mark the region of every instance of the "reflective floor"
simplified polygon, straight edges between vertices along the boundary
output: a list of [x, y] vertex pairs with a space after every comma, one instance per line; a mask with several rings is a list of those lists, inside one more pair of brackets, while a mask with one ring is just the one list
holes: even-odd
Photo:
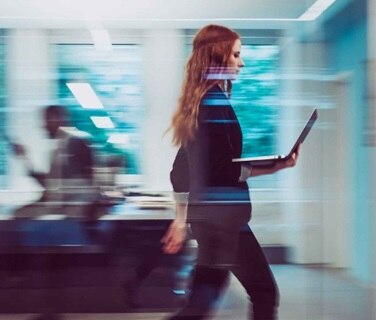
[[[346, 277], [343, 271], [328, 269], [324, 269], [320, 267], [307, 267], [288, 265], [273, 265], [272, 268], [280, 288], [281, 296], [281, 303], [279, 311], [279, 320], [372, 320], [376, 318], [372, 311], [375, 301], [370, 289], [358, 285], [350, 279]], [[247, 309], [247, 300], [242, 288], [234, 277], [229, 287], [225, 294], [213, 319], [228, 319], [237, 320], [246, 319]], [[120, 319], [139, 320], [156, 320], [163, 319], [169, 313], [113, 313], [107, 314], [102, 313], [98, 314], [64, 314], [62, 319], [71, 320], [116, 320]], [[33, 315], [28, 314], [0, 314], [0, 320], [29, 320]]]

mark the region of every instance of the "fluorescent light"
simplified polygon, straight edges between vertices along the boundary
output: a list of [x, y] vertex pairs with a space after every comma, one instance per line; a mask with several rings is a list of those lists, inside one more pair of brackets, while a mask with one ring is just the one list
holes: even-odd
[[299, 20], [305, 20], [305, 21], [317, 19], [325, 10], [335, 2], [335, 0], [317, 0], [313, 5], [304, 12], [299, 18]]
[[114, 124], [110, 118], [111, 117], [103, 116], [91, 116], [90, 118], [93, 122], [96, 127], [99, 128], [110, 129], [115, 128]]
[[109, 143], [118, 144], [122, 144], [124, 145], [129, 143], [129, 134], [123, 133], [112, 133], [109, 137], [107, 141]]
[[94, 109], [98, 109], [103, 108], [103, 106], [99, 99], [90, 85], [91, 84], [85, 83], [66, 83], [66, 84], [72, 93], [81, 105], [83, 108]]
[[96, 49], [100, 51], [111, 51], [112, 49], [112, 45], [108, 31], [103, 29], [91, 29], [90, 32]]

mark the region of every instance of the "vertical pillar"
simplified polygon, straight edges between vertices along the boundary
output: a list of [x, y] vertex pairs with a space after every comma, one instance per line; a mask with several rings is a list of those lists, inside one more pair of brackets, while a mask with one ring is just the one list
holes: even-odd
[[[286, 102], [281, 108], [281, 123], [280, 138], [282, 150], [287, 150], [298, 135], [313, 107], [319, 107], [319, 118], [312, 131], [303, 145], [297, 167], [281, 172], [281, 186], [284, 193], [282, 206], [285, 224], [285, 242], [292, 250], [289, 258], [291, 262], [304, 264], [309, 263], [327, 263], [337, 267], [347, 267], [348, 259], [347, 255], [350, 237], [348, 231], [349, 211], [348, 207], [349, 195], [349, 166], [345, 159], [350, 147], [346, 137], [349, 133], [345, 131], [346, 104], [342, 105], [335, 98], [338, 90], [333, 90], [334, 83], [328, 79], [325, 72], [326, 60], [326, 46], [322, 43], [301, 43], [293, 36], [282, 48], [282, 68], [284, 75], [289, 76], [282, 81], [282, 101]], [[329, 104], [322, 97], [327, 97], [331, 95], [332, 99]]]
[[171, 118], [176, 106], [180, 91], [181, 86], [185, 60], [184, 55], [184, 34], [179, 30], [172, 30], [164, 29], [162, 30], [151, 30], [145, 35], [144, 50], [145, 76], [145, 95], [146, 109], [144, 147], [145, 153], [142, 157], [143, 161], [143, 170], [145, 173], [145, 187], [154, 190], [170, 190], [169, 173], [176, 150], [171, 146], [171, 132], [164, 135], [171, 123]]
[[[376, 18], [376, 0], [368, 0], [368, 36], [369, 66], [368, 70], [369, 92], [368, 90], [370, 112], [369, 113], [369, 140], [371, 151], [371, 168], [372, 172], [370, 172], [371, 176], [370, 196], [372, 223], [371, 230], [371, 239], [372, 247], [371, 252], [373, 256], [372, 259], [372, 265], [371, 270], [376, 270], [376, 220], [375, 216], [376, 208], [376, 169], [374, 164], [376, 163], [376, 42], [375, 38]], [[372, 286], [373, 298], [373, 319], [376, 319], [376, 273], [373, 272]]]
[[[48, 35], [46, 30], [13, 29], [8, 32], [6, 40], [6, 64], [7, 100], [7, 132], [9, 136], [17, 142], [25, 145], [29, 154], [31, 160], [37, 169], [47, 169], [48, 159], [45, 152], [46, 145], [43, 140], [44, 134], [41, 107], [47, 104], [51, 95], [50, 84], [52, 78], [50, 74], [50, 67]], [[9, 184], [10, 188], [20, 188], [25, 189], [35, 187], [31, 179], [25, 179], [25, 170], [22, 163], [11, 154], [9, 157]]]

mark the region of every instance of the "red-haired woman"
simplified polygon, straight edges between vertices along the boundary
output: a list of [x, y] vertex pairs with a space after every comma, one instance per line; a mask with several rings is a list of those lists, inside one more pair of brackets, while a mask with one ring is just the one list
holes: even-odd
[[[232, 162], [232, 158], [240, 158], [242, 150], [242, 133], [237, 119], [229, 100], [233, 80], [244, 65], [240, 56], [241, 44], [239, 34], [225, 27], [216, 25], [208, 25], [198, 32], [193, 41], [193, 50], [186, 67], [182, 92], [172, 121], [173, 141], [180, 148], [171, 176], [175, 191], [189, 191], [187, 220], [190, 224], [193, 235], [198, 244], [197, 264], [194, 269], [188, 302], [186, 306], [169, 319], [203, 319], [210, 315], [212, 309], [227, 281], [230, 271], [236, 276], [245, 289], [252, 303], [252, 313], [255, 320], [267, 320], [276, 319], [276, 311], [279, 299], [276, 283], [260, 246], [248, 225], [251, 214], [251, 203], [246, 179], [251, 176], [273, 173], [296, 164], [298, 151], [288, 160], [277, 164], [273, 168], [248, 167]], [[166, 252], [172, 253], [178, 251], [185, 233], [185, 228], [181, 218], [177, 217], [164, 239]], [[184, 206], [178, 205], [178, 211], [184, 211]], [[179, 181], [184, 181], [185, 186], [179, 186]]]

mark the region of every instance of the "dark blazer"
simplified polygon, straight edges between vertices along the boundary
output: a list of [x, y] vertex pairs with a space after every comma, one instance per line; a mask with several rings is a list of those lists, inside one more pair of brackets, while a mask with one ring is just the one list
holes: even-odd
[[[47, 187], [47, 180], [52, 178], [65, 179], [84, 179], [91, 184], [93, 177], [94, 155], [89, 143], [85, 138], [73, 136], [66, 136], [64, 143], [65, 147], [57, 152], [55, 152], [53, 157], [49, 172], [45, 173], [34, 171], [30, 171], [29, 174], [37, 180], [43, 187]], [[52, 171], [57, 171], [56, 173]], [[55, 175], [58, 173], [58, 176]]]
[[188, 161], [186, 151], [182, 146], [178, 151], [174, 161], [172, 169], [170, 173], [170, 180], [173, 187], [174, 192], [181, 193], [185, 193], [189, 192], [189, 172]]
[[188, 221], [206, 220], [214, 222], [242, 224], [250, 220], [251, 208], [247, 182], [239, 182], [241, 164], [232, 162], [232, 158], [240, 158], [242, 150], [242, 132], [237, 118], [228, 98], [219, 86], [215, 85], [204, 96], [199, 106], [198, 123], [198, 128], [194, 138], [187, 145], [185, 149], [180, 149], [176, 157], [171, 174], [171, 179], [175, 192], [189, 191]]
[[89, 146], [89, 142], [85, 139], [78, 137], [73, 136], [69, 138], [66, 148], [67, 158], [68, 158], [62, 169], [62, 176], [65, 178], [77, 178], [86, 179], [90, 182], [93, 178], [94, 157], [92, 148]]

